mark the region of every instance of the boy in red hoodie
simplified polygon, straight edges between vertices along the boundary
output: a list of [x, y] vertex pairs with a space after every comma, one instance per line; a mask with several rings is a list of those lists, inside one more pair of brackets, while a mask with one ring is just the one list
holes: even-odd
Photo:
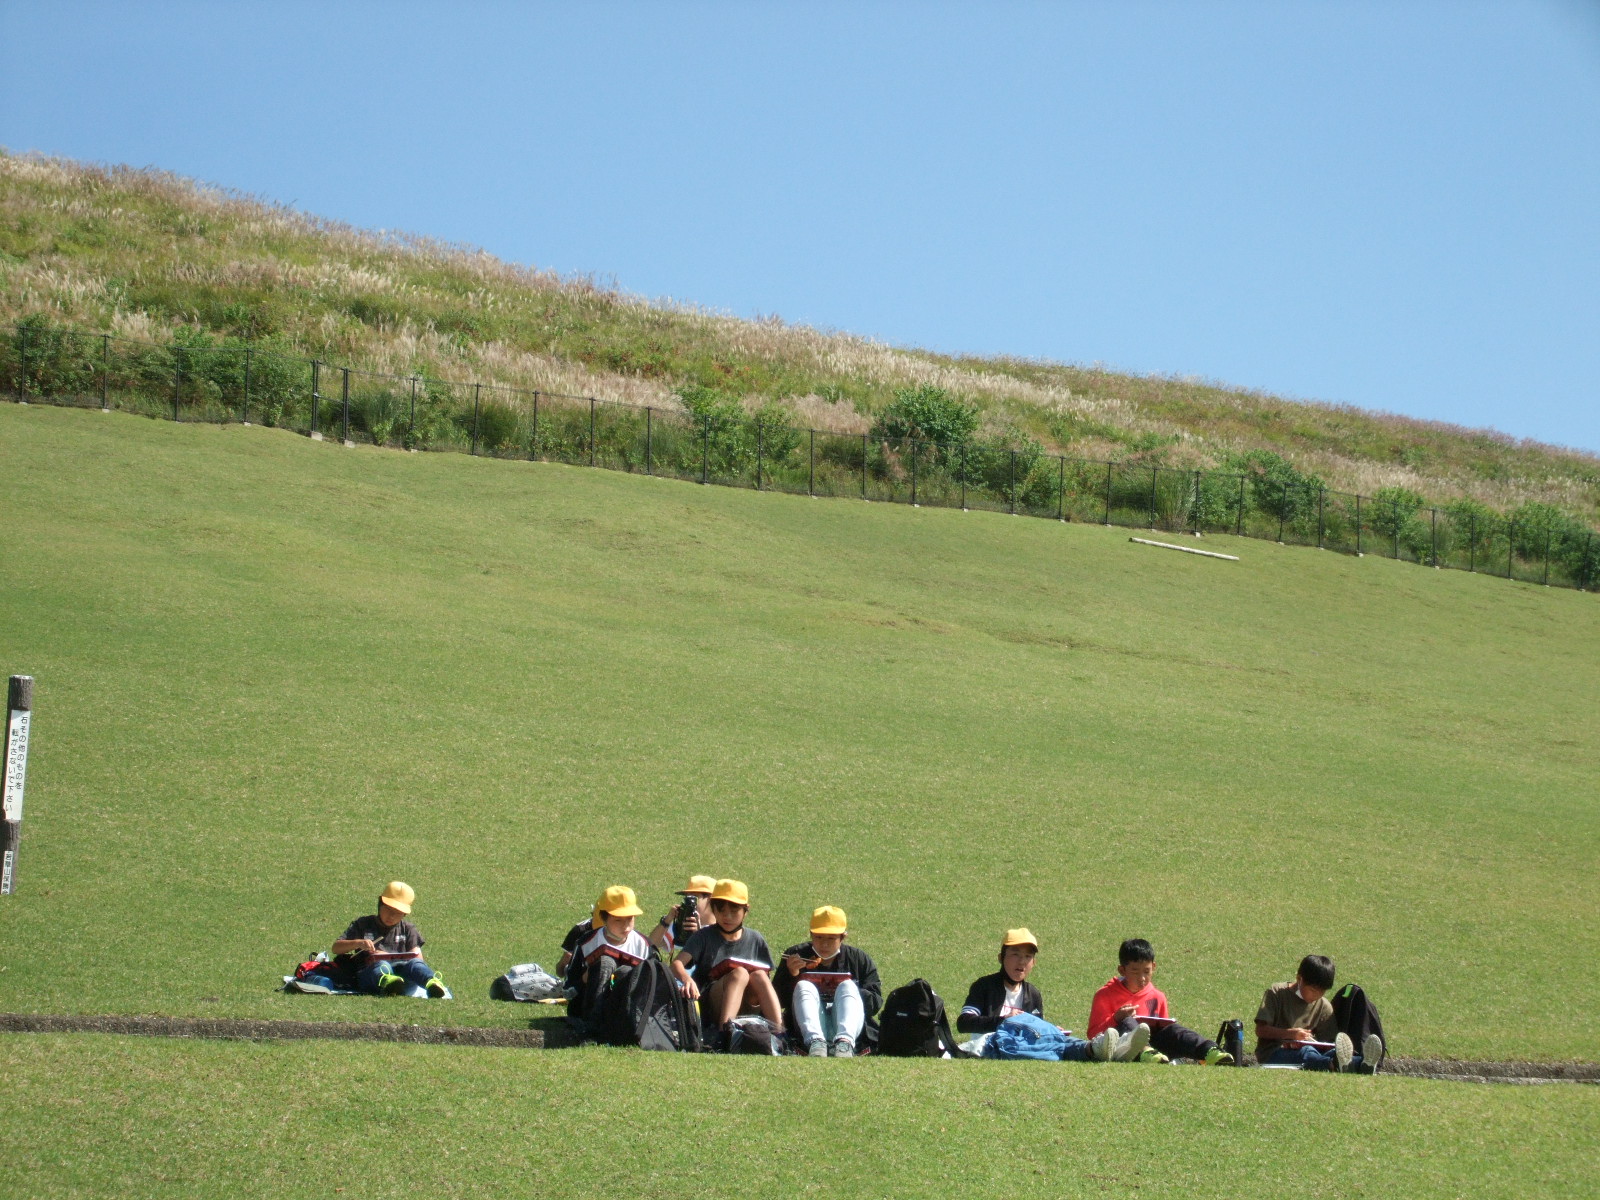
[[1165, 995], [1153, 985], [1155, 958], [1150, 942], [1140, 938], [1124, 940], [1119, 949], [1120, 973], [1105, 984], [1094, 994], [1086, 1036], [1092, 1038], [1109, 1027], [1124, 1033], [1132, 1031], [1138, 1023], [1148, 1024], [1150, 1031], [1149, 1047], [1138, 1061], [1165, 1062], [1173, 1058], [1188, 1058], [1202, 1061], [1207, 1065], [1233, 1065], [1234, 1058], [1210, 1040], [1170, 1019]]

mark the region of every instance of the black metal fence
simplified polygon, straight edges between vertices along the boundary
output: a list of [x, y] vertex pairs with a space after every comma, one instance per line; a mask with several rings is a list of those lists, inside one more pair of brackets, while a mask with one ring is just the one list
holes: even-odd
[[376, 374], [239, 346], [212, 346], [199, 339], [162, 345], [25, 323], [0, 336], [0, 389], [13, 400], [129, 411], [173, 421], [254, 423], [347, 442], [585, 465], [760, 490], [989, 511], [1170, 532], [1225, 533], [1485, 573], [1527, 582], [1592, 590], [1600, 579], [1600, 538], [1577, 524], [1415, 507], [1268, 477], [1049, 456], [1036, 447], [1008, 449], [973, 442], [952, 444], [803, 429], [770, 414], [736, 418], [487, 384]]

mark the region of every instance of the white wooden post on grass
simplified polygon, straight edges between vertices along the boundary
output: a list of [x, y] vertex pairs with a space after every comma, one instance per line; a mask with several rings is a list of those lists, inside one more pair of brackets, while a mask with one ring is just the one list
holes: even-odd
[[7, 719], [4, 755], [3, 814], [3, 831], [0, 835], [0, 847], [3, 851], [3, 859], [0, 863], [0, 894], [11, 894], [14, 889], [14, 873], [23, 809], [25, 775], [30, 726], [33, 678], [28, 676], [11, 676], [9, 681]]

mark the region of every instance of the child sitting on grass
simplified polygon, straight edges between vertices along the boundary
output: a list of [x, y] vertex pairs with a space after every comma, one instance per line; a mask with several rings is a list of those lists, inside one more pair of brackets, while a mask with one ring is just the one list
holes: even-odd
[[670, 958], [678, 940], [676, 930], [681, 925], [683, 942], [687, 941], [690, 936], [713, 923], [710, 911], [710, 897], [716, 882], [710, 875], [692, 875], [680, 894], [680, 903], [671, 907], [649, 934], [650, 943]]
[[334, 958], [327, 972], [308, 976], [306, 982], [337, 990], [353, 990], [370, 994], [394, 995], [420, 986], [430, 998], [443, 998], [448, 994], [442, 979], [422, 958], [421, 947], [426, 943], [415, 924], [406, 919], [415, 903], [414, 889], [402, 881], [389, 882], [379, 897], [377, 914], [356, 918], [330, 947]]
[[[978, 1034], [993, 1033], [1010, 1017], [1026, 1014], [1042, 1018], [1042, 997], [1038, 989], [1026, 980], [1037, 960], [1038, 941], [1027, 927], [1005, 930], [999, 954], [1000, 970], [973, 982], [957, 1021], [957, 1031]], [[1139, 1025], [1125, 1036], [1109, 1028], [1095, 1038], [1087, 1040], [1069, 1036], [1061, 1057], [1063, 1061], [1125, 1061], [1143, 1052], [1149, 1036], [1148, 1026]]]
[[1210, 1040], [1174, 1021], [1170, 1021], [1166, 997], [1152, 982], [1156, 964], [1153, 949], [1148, 941], [1138, 938], [1124, 940], [1119, 949], [1120, 973], [1095, 992], [1086, 1033], [1091, 1038], [1111, 1027], [1121, 1033], [1132, 1033], [1138, 1023], [1150, 1025], [1149, 1046], [1137, 1060], [1143, 1062], [1166, 1062], [1173, 1058], [1188, 1058], [1202, 1061], [1207, 1065], [1232, 1065], [1235, 1059]]
[[842, 908], [823, 906], [814, 910], [810, 922], [811, 939], [786, 949], [780, 961], [781, 969], [776, 972], [775, 990], [789, 1022], [789, 1027], [811, 1057], [854, 1057], [866, 1026], [881, 1006], [881, 986], [876, 965], [864, 951], [846, 944], [847, 918]]
[[1262, 1066], [1293, 1066], [1299, 1069], [1344, 1072], [1365, 1062], [1379, 1063], [1383, 1052], [1382, 1040], [1375, 1033], [1366, 1036], [1360, 1055], [1356, 1054], [1350, 1037], [1338, 1030], [1333, 1006], [1325, 995], [1334, 985], [1335, 966], [1328, 957], [1312, 954], [1302, 959], [1295, 979], [1271, 985], [1266, 991], [1255, 1021], [1258, 1060]]
[[590, 919], [592, 931], [574, 950], [567, 974], [566, 983], [569, 998], [569, 1020], [581, 1035], [595, 1033], [602, 1025], [610, 989], [654, 952], [646, 939], [635, 930], [635, 918], [643, 913], [631, 888], [619, 885], [606, 888], [597, 901]]
[[741, 881], [724, 879], [716, 881], [710, 903], [714, 924], [691, 936], [673, 959], [672, 969], [690, 1000], [699, 1000], [708, 1049], [719, 1050], [727, 1047], [730, 1023], [746, 1009], [756, 1008], [776, 1035], [783, 1029], [782, 1009], [769, 974], [773, 968], [770, 952], [761, 934], [744, 926], [749, 907], [747, 886]]

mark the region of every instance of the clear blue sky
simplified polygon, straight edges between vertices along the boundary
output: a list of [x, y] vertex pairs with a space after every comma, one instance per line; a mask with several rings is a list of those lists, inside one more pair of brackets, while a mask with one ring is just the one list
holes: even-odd
[[482, 246], [506, 259], [611, 278], [628, 290], [955, 352], [998, 352], [1180, 375], [1470, 424], [1600, 451], [1600, 2], [1572, 0], [1345, 3], [1014, 3], [106, 4], [0, 0], [0, 146], [91, 160], [159, 166], [364, 226], [403, 229]]

